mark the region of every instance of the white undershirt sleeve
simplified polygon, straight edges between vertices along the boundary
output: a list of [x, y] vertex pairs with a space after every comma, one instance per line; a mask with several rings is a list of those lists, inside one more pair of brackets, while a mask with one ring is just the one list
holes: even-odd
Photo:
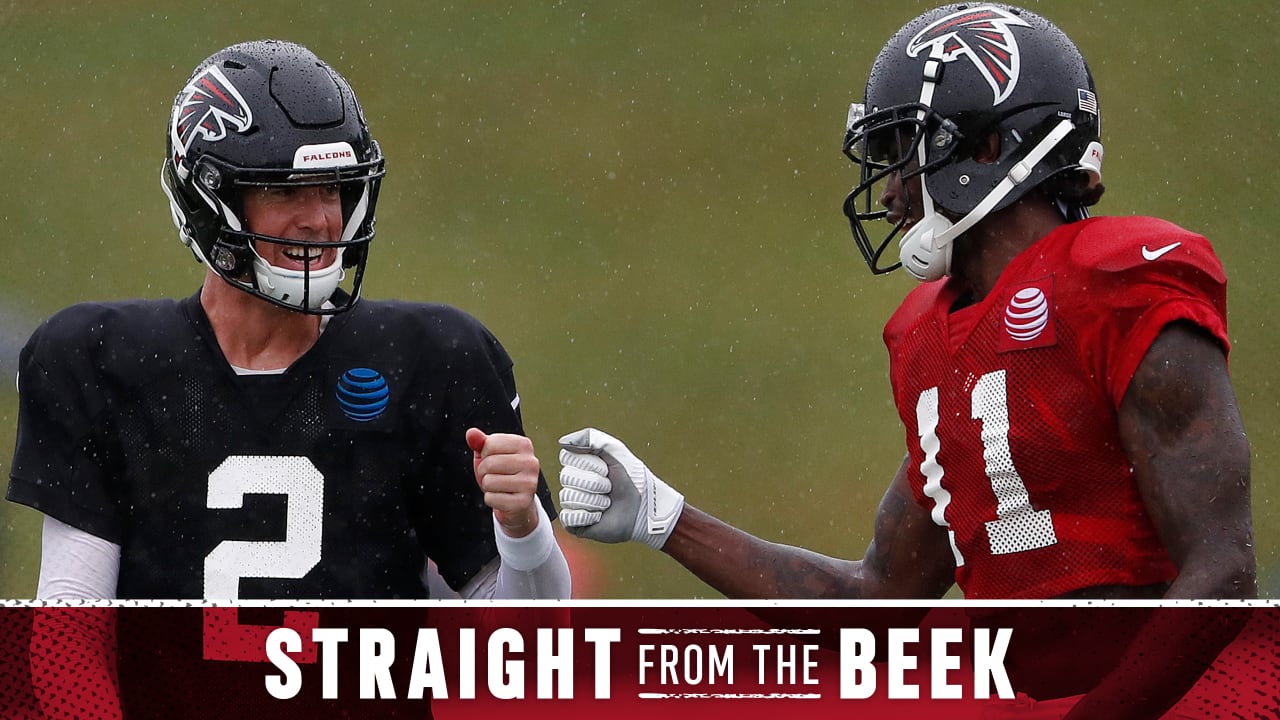
[[36, 597], [42, 600], [69, 599], [111, 599], [116, 597], [120, 560], [120, 546], [79, 529], [46, 515], [43, 522], [40, 574]]
[[512, 538], [505, 535], [496, 522], [494, 529], [499, 556], [488, 564], [459, 591], [460, 596], [467, 599], [569, 599], [571, 592], [571, 577], [567, 561], [555, 538], [552, 523], [541, 504], [536, 502], [539, 514], [539, 523], [532, 533], [522, 538]]

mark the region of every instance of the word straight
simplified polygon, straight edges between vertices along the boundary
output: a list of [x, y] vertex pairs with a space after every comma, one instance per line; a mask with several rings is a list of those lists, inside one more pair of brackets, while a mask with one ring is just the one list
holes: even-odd
[[[359, 647], [358, 668], [339, 668], [338, 648], [351, 640], [349, 629], [318, 627], [310, 631], [310, 640], [316, 644], [322, 671], [321, 696], [325, 699], [338, 699], [339, 672], [358, 672], [360, 699], [396, 699], [400, 691], [406, 699], [421, 700], [428, 691], [434, 699], [476, 699], [476, 633], [475, 628], [458, 629], [456, 654], [447, 668], [437, 628], [419, 628], [408, 686], [397, 690], [390, 672], [396, 657], [395, 634], [384, 628], [359, 628], [355, 640]], [[536, 665], [536, 697], [540, 699], [573, 699], [574, 630], [565, 628], [537, 628], [533, 650], [526, 651], [525, 635], [515, 628], [498, 628], [489, 633], [486, 642], [486, 684], [489, 695], [499, 700], [522, 699], [525, 695], [526, 652]], [[280, 672], [265, 678], [267, 692], [277, 699], [295, 698], [303, 689], [303, 673], [290, 653], [301, 653], [304, 639], [296, 630], [281, 626], [267, 636], [265, 651], [268, 659]], [[613, 628], [584, 628], [579, 639], [594, 647], [595, 698], [609, 698], [610, 646], [620, 640], [620, 630]]]

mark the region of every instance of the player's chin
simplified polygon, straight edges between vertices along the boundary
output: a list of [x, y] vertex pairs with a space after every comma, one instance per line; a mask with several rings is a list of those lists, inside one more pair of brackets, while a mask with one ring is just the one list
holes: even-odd
[[884, 220], [890, 225], [897, 226], [901, 223], [900, 231], [905, 232], [922, 219], [923, 213], [914, 207], [904, 206], [896, 206], [887, 210]]

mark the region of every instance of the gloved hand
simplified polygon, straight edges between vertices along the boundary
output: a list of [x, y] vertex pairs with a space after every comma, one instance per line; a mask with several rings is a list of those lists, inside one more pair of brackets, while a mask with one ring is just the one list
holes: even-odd
[[563, 436], [559, 441], [562, 448], [559, 455], [561, 464], [560, 519], [565, 528], [575, 535], [607, 543], [617, 543], [633, 540], [660, 549], [665, 545], [684, 507], [684, 496], [657, 477], [619, 440], [597, 429], [588, 428]]

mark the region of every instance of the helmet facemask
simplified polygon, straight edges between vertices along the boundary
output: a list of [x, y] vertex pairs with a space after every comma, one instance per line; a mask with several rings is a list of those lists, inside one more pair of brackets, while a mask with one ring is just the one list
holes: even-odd
[[[197, 163], [195, 185], [205, 204], [217, 210], [222, 223], [209, 254], [200, 258], [231, 284], [280, 306], [311, 314], [332, 314], [342, 311], [359, 296], [367, 258], [367, 247], [373, 237], [373, 209], [383, 173], [382, 159], [319, 172], [294, 169], [240, 169], [207, 155]], [[337, 186], [341, 207], [342, 231], [338, 241], [290, 239], [251, 231], [244, 216], [244, 194], [258, 188], [298, 188]], [[305, 254], [302, 269], [282, 268], [267, 262], [264, 243]], [[332, 255], [332, 262], [321, 262]]]
[[[855, 241], [874, 274], [883, 274], [898, 268], [902, 263], [883, 260], [884, 253], [905, 229], [909, 231], [928, 221], [935, 211], [924, 180], [929, 173], [948, 162], [963, 138], [952, 122], [936, 115], [927, 106], [916, 104], [893, 107], [867, 115], [863, 104], [853, 104], [850, 109], [843, 151], [860, 169], [860, 182], [846, 197], [843, 210], [850, 222]], [[901, 185], [902, 213], [883, 240], [874, 243], [868, 224], [885, 220], [890, 212], [878, 204], [885, 191], [885, 187], [895, 174]], [[924, 215], [912, 222], [917, 199], [911, 192], [913, 185], [921, 188], [916, 193]], [[918, 176], [920, 183], [911, 183]]]

